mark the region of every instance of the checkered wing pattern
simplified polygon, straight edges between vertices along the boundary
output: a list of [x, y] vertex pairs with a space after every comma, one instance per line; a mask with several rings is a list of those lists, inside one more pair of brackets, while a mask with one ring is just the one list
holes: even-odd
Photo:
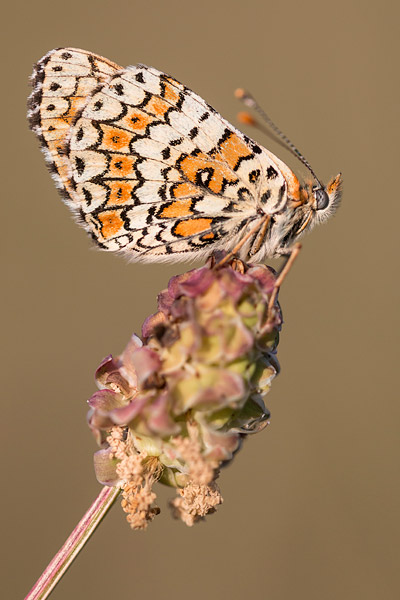
[[192, 258], [219, 247], [230, 248], [259, 217], [257, 207], [263, 189], [269, 188], [264, 200], [273, 206], [286, 201], [286, 181], [272, 155], [233, 127], [200, 97], [171, 77], [155, 69], [140, 65], [123, 69], [111, 62], [80, 50], [62, 49], [48, 54], [38, 63], [33, 78], [34, 91], [31, 98], [31, 125], [42, 141], [48, 160], [52, 163], [56, 182], [64, 190], [67, 202], [100, 247], [109, 250], [128, 252], [133, 260], [160, 261]]
[[94, 54], [79, 49], [69, 48], [60, 48], [49, 52], [35, 65], [31, 80], [33, 91], [28, 101], [28, 117], [31, 128], [39, 138], [44, 154], [57, 185], [66, 201], [79, 204], [79, 199], [76, 195], [71, 184], [71, 169], [68, 155], [66, 151], [67, 141], [70, 135], [71, 126], [76, 116], [86, 103], [91, 93], [102, 83], [122, 68], [110, 61]]

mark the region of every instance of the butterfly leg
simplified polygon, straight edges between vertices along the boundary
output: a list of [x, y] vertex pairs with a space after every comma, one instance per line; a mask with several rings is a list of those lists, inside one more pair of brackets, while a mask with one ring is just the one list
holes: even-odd
[[268, 224], [270, 219], [270, 215], [265, 215], [261, 220], [262, 221], [258, 221], [256, 226], [250, 230], [222, 260], [218, 262], [216, 266], [221, 266], [231, 259], [242, 247], [248, 240], [250, 238], [256, 233], [260, 231], [262, 232], [261, 238], [264, 239]]
[[254, 256], [260, 249], [266, 237], [271, 220], [270, 216], [268, 214], [267, 217], [264, 221], [260, 228], [258, 233], [254, 241], [253, 245], [249, 251], [249, 256]]
[[286, 256], [286, 260], [277, 277], [275, 281], [274, 288], [271, 294], [268, 305], [267, 314], [267, 320], [266, 324], [262, 327], [262, 333], [268, 330], [268, 329], [272, 323], [274, 316], [274, 306], [278, 292], [283, 282], [290, 270], [300, 251], [302, 246], [300, 243], [296, 243], [289, 251]]

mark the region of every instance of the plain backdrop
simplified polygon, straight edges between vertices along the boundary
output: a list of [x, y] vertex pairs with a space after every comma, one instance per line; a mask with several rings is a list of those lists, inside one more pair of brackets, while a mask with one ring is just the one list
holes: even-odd
[[[231, 93], [238, 85], [250, 89], [270, 115], [303, 151], [323, 181], [343, 171], [345, 195], [337, 216], [305, 238], [303, 252], [280, 294], [285, 320], [279, 352], [282, 370], [266, 402], [272, 413], [271, 427], [249, 441], [220, 479], [225, 502], [215, 515], [191, 529], [172, 519], [165, 503], [174, 491], [158, 486], [161, 513], [145, 533], [131, 531], [119, 506], [115, 506], [53, 595], [55, 600], [124, 598], [192, 600], [247, 597], [274, 600], [393, 600], [398, 598], [399, 459], [398, 274], [396, 267], [399, 216], [398, 169], [398, 72], [399, 4], [385, 1], [231, 1], [105, 2], [39, 0], [29, 3], [9, 3], [2, 10], [2, 186], [1, 219], [2, 445], [1, 542], [4, 548], [1, 582], [6, 600], [23, 597], [100, 490], [91, 466], [95, 444], [85, 423], [86, 401], [95, 390], [93, 372], [104, 355], [120, 352], [133, 331], [139, 333], [144, 318], [156, 308], [156, 296], [172, 276], [188, 267], [127, 264], [121, 257], [94, 250], [88, 236], [76, 226], [50, 178], [36, 140], [26, 124], [26, 101], [32, 64], [53, 47], [72, 46], [94, 51], [124, 66], [140, 62], [162, 69], [191, 87], [234, 124], [240, 106]], [[246, 128], [246, 132], [278, 154], [300, 175], [304, 168], [273, 141]]]

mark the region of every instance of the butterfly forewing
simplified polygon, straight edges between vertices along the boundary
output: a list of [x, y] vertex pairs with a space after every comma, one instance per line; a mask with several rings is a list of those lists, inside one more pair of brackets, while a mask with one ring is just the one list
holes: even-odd
[[159, 256], [180, 253], [198, 253], [199, 249], [217, 243], [226, 232], [222, 225], [227, 218], [231, 221], [230, 233], [234, 235], [239, 225], [256, 214], [256, 201], [262, 170], [259, 157], [253, 150], [254, 143], [247, 139], [195, 94], [165, 74], [143, 66], [128, 68], [114, 76], [92, 95], [71, 131], [70, 157], [76, 189], [82, 200], [82, 209], [90, 228], [95, 227], [95, 238], [102, 246], [112, 249], [128, 249], [133, 255]]
[[30, 100], [30, 123], [41, 140], [47, 159], [51, 163], [57, 184], [65, 193], [67, 203], [80, 217], [81, 222], [101, 248], [127, 251], [132, 259], [155, 260], [172, 260], [195, 257], [216, 247], [231, 247], [234, 240], [260, 219], [260, 205], [265, 213], [272, 212], [286, 202], [286, 180], [273, 156], [232, 126], [201, 98], [176, 80], [155, 69], [140, 65], [123, 69], [114, 63], [85, 51], [73, 49], [59, 49], [49, 53], [37, 64], [33, 76], [34, 91]]

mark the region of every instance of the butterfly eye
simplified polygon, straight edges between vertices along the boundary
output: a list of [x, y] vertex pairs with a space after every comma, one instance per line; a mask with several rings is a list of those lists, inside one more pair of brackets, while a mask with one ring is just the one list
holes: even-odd
[[314, 187], [313, 192], [316, 202], [316, 210], [322, 210], [326, 209], [329, 203], [329, 197], [325, 189], [321, 188], [315, 188]]

